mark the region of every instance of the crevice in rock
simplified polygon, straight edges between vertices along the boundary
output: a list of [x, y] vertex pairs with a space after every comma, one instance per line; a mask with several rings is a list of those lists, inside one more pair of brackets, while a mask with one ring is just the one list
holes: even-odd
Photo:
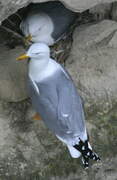
[[[23, 36], [21, 31], [19, 27], [20, 24], [22, 19], [25, 15], [29, 11], [31, 6], [32, 6], [32, 3], [25, 7], [20, 9], [15, 13], [11, 15], [6, 19], [3, 21], [0, 27], [0, 33], [2, 38], [0, 38], [0, 44], [4, 44], [6, 46], [10, 49], [16, 48], [15, 47], [20, 45], [24, 47], [25, 47]], [[72, 34], [74, 30], [75, 27], [88, 22], [93, 21], [93, 16], [88, 12], [90, 11], [86, 11], [82, 13], [77, 13], [77, 17], [76, 20], [69, 30], [67, 34], [64, 36], [62, 40], [57, 43], [58, 44], [51, 48], [54, 50], [52, 51], [53, 53], [55, 49], [57, 51], [59, 51], [59, 49], [63, 49], [65, 50], [58, 54], [52, 53], [52, 55], [52, 56], [60, 62], [64, 63], [67, 58], [71, 48], [72, 44]]]

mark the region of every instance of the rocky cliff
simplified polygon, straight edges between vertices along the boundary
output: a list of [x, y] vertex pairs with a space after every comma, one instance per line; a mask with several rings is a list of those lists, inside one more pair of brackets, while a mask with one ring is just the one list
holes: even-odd
[[65, 146], [52, 135], [44, 125], [42, 121], [34, 121], [32, 118], [34, 112], [27, 94], [26, 84], [27, 64], [25, 63], [19, 63], [14, 59], [19, 55], [26, 50], [20, 41], [21, 37], [11, 29], [2, 27], [5, 23], [9, 23], [8, 17], [14, 14], [20, 12], [21, 8], [25, 7], [32, 2], [46, 2], [43, 0], [5, 0], [0, 0], [0, 20], [2, 24], [0, 28], [0, 180], [9, 180], [33, 180], [37, 179], [42, 180], [58, 180], [62, 179], [71, 180], [117, 180], [117, 114], [116, 110], [117, 104], [117, 53], [117, 3], [110, 0], [60, 0], [68, 8], [76, 12], [83, 12], [78, 15], [78, 19], [75, 25], [75, 29], [71, 32], [70, 36], [58, 43], [55, 48], [61, 48], [65, 49], [59, 57], [59, 61], [63, 63], [62, 58], [64, 58], [64, 64], [71, 75], [84, 101], [84, 105], [86, 114], [86, 121], [88, 130], [91, 137], [91, 142], [98, 153], [101, 157], [102, 161], [98, 163], [91, 164], [90, 170], [84, 170], [81, 165], [80, 160], [72, 159], [69, 154]]

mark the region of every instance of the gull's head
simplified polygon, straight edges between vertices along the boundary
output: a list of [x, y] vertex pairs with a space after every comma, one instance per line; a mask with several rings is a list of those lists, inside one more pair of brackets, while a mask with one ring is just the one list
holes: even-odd
[[44, 58], [47, 58], [47, 60], [50, 56], [50, 50], [48, 46], [46, 44], [42, 43], [36, 43], [32, 44], [26, 53], [27, 54], [22, 55], [17, 58], [17, 60], [21, 60], [25, 59], [30, 58], [33, 60], [40, 60]]
[[[25, 21], [21, 22], [20, 27], [23, 32], [25, 36], [25, 41], [28, 42], [45, 42], [46, 44], [46, 38], [45, 38], [48, 33], [48, 36], [51, 36], [52, 33], [54, 28], [53, 25], [53, 23], [51, 19], [47, 14], [43, 13], [37, 13], [35, 12], [34, 14], [30, 14]], [[28, 22], [28, 26], [27, 24]]]
[[48, 46], [46, 44], [42, 43], [36, 43], [32, 44], [27, 52], [27, 54], [30, 58], [35, 59], [39, 59], [43, 57], [49, 57], [50, 55], [50, 50]]

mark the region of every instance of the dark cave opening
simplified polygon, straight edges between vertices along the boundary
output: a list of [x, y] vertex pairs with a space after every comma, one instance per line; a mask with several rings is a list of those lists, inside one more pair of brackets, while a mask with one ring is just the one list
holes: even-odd
[[[15, 13], [11, 15], [6, 19], [3, 21], [0, 27], [0, 45], [2, 45], [6, 46], [10, 49], [13, 49], [17, 46], [23, 46], [24, 48], [28, 48], [27, 47], [24, 42], [24, 37], [20, 29], [20, 24], [22, 20], [27, 14], [34, 5], [35, 7], [35, 4], [34, 3], [30, 3], [27, 7], [24, 7], [20, 9]], [[76, 13], [76, 19], [73, 24], [69, 29], [65, 37], [60, 41], [59, 41], [60, 43], [57, 42], [57, 45], [54, 46], [52, 52], [52, 56], [60, 62], [61, 62], [61, 58], [63, 63], [64, 62], [68, 56], [72, 45], [72, 35], [74, 30], [76, 26], [78, 26], [82, 24], [87, 24], [85, 23], [94, 21], [92, 16], [89, 12], [88, 10], [82, 13]], [[40, 3], [36, 3], [36, 7], [37, 5], [40, 9], [41, 10], [46, 9], [46, 8], [50, 3], [52, 6], [53, 9], [57, 4], [62, 4], [60, 5], [64, 6], [61, 2], [55, 1], [50, 1], [48, 2]], [[56, 55], [55, 55], [54, 51], [61, 51], [61, 49], [64, 49], [64, 51]]]

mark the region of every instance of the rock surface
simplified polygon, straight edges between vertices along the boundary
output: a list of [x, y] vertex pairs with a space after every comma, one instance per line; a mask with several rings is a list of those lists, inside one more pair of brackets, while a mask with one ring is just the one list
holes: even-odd
[[111, 16], [112, 20], [113, 20], [117, 21], [117, 2], [113, 2], [112, 5]]
[[0, 81], [0, 99], [4, 99], [5, 101], [14, 102], [20, 101], [26, 99], [27, 97], [27, 89], [26, 82], [27, 62], [20, 62], [16, 61], [16, 57], [17, 57], [25, 52], [23, 47], [19, 46], [15, 47], [17, 48], [11, 49], [2, 44], [0, 44], [0, 72], [1, 76]]
[[[19, 9], [23, 7], [25, 7], [30, 3], [32, 2], [37, 3], [41, 2], [45, 2], [48, 0], [22, 0], [24, 1], [20, 0], [0, 0], [0, 22], [1, 22], [9, 16], [15, 12]], [[62, 3], [66, 5], [66, 7], [67, 7], [74, 11], [78, 12], [82, 12], [101, 3], [106, 3], [113, 2], [113, 0], [99, 0], [101, 1], [97, 0], [73, 0], [75, 1], [69, 0], [61, 0]]]
[[113, 3], [106, 3], [102, 4], [99, 4], [89, 9], [89, 11], [94, 17], [94, 19], [99, 21], [100, 20], [109, 19], [110, 18], [113, 5]]
[[117, 102], [117, 88], [116, 84], [117, 78], [117, 59], [116, 61], [117, 53], [116, 49], [117, 47], [117, 23], [113, 21], [105, 20], [101, 22], [96, 24], [85, 25], [81, 27], [76, 28], [73, 39], [73, 45], [70, 56], [66, 62], [66, 67], [69, 71], [77, 86], [80, 91], [82, 96], [89, 107], [89, 109], [94, 106], [99, 107], [101, 111], [107, 111], [111, 109], [113, 105]]
[[0, 28], [0, 76], [0, 99], [10, 102], [14, 102], [21, 101], [27, 98], [27, 85], [26, 81], [27, 77], [27, 61], [24, 61], [20, 62], [16, 61], [16, 58], [22, 54], [26, 53], [25, 52], [25, 50], [23, 46], [19, 42], [18, 37], [12, 36], [14, 35], [10, 32], [4, 31], [4, 30]]
[[20, 180], [24, 180], [28, 179], [32, 180], [36, 179], [43, 180], [58, 180], [62, 179], [67, 180], [77, 179], [86, 180], [90, 180], [92, 179], [99, 180], [97, 179], [104, 180], [106, 176], [106, 180], [116, 180], [117, 174], [116, 168], [117, 166], [117, 148], [116, 150], [117, 142], [116, 138], [117, 134], [117, 115], [116, 108], [112, 110], [112, 112], [104, 116], [100, 115], [90, 116], [92, 117], [87, 118], [87, 125], [91, 138], [90, 140], [93, 145], [94, 149], [99, 153], [103, 162], [91, 164], [89, 170], [85, 171], [81, 165], [81, 161], [78, 159], [72, 159], [69, 154], [67, 148], [61, 142], [57, 140], [55, 136], [51, 134], [48, 130], [44, 125], [42, 121], [36, 121], [32, 120], [32, 109], [29, 102], [25, 101], [21, 103], [5, 103], [0, 101], [0, 179], [3, 180], [11, 179]]

